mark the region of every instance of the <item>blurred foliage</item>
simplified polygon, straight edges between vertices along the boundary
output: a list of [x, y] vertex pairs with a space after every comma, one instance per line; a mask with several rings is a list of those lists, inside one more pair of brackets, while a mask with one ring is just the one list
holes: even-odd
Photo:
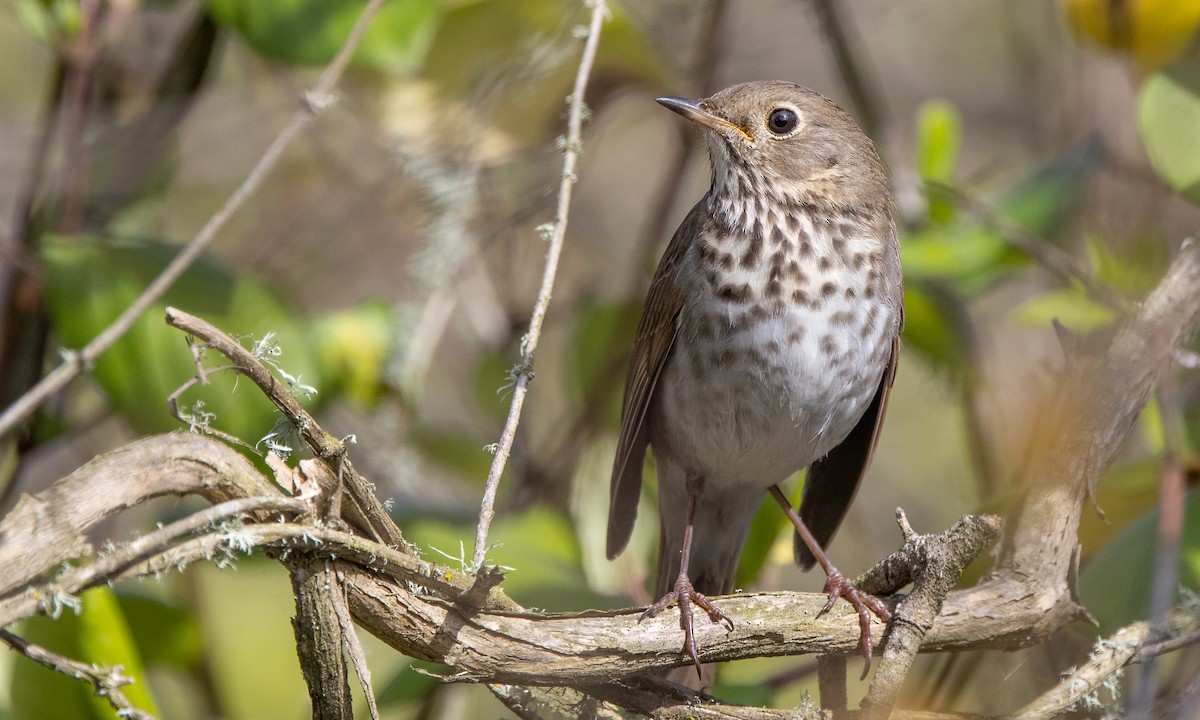
[[[1146, 617], [1149, 593], [1156, 565], [1158, 526], [1158, 513], [1156, 509], [1137, 518], [1110, 540], [1090, 562], [1080, 577], [1079, 591], [1084, 604], [1099, 623], [1098, 633], [1109, 634], [1123, 626]], [[1180, 548], [1179, 585], [1194, 592], [1200, 589], [1200, 510], [1200, 493], [1189, 493], [1183, 512], [1188, 520], [1184, 527]], [[1121, 578], [1115, 583], [1112, 578]]]
[[[277, 299], [259, 283], [228, 273], [209, 261], [196, 264], [169, 290], [162, 303], [139, 319], [132, 330], [96, 361], [92, 374], [114, 404], [138, 432], [147, 434], [177, 429], [180, 423], [170, 417], [165, 400], [195, 372], [181, 334], [162, 322], [165, 305], [176, 305], [208, 319], [236, 336], [245, 335], [250, 346], [271, 332], [290, 352], [280, 360], [294, 377], [314, 378], [314, 360], [303, 353], [312, 346], [301, 341], [302, 329]], [[47, 307], [56, 332], [66, 347], [81, 347], [106, 328], [140, 294], [178, 250], [157, 243], [91, 238], [49, 236], [43, 239], [42, 256], [47, 268]], [[231, 392], [232, 377], [221, 392], [203, 392], [203, 412], [213, 413], [218, 424], [228, 432], [243, 438], [259, 438], [273, 425], [274, 407], [248, 384], [243, 392]], [[162, 398], [160, 403], [147, 403], [147, 397]], [[186, 407], [188, 395], [180, 403]]]
[[16, 11], [24, 27], [36, 37], [47, 43], [58, 42], [61, 38], [76, 36], [81, 24], [80, 4], [75, 0], [16, 0]]
[[1200, 49], [1146, 79], [1140, 94], [1138, 108], [1139, 127], [1152, 163], [1163, 178], [1177, 191], [1192, 202], [1200, 205]]
[[[974, 362], [971, 329], [962, 315], [962, 302], [979, 298], [1002, 282], [1038, 269], [1002, 231], [1007, 224], [1053, 243], [1077, 210], [1085, 183], [1099, 160], [1099, 151], [1089, 144], [1061, 162], [1047, 166], [1002, 194], [987, 218], [963, 210], [954, 182], [963, 127], [956, 107], [944, 101], [929, 101], [918, 110], [915, 167], [926, 187], [928, 200], [924, 217], [916, 218], [900, 244], [905, 275], [905, 345], [919, 351], [938, 367], [963, 378]], [[1048, 302], [1052, 313], [1070, 301], [1086, 302], [1077, 289], [1053, 291], [1034, 302]], [[1073, 313], [1071, 319], [1087, 319], [1089, 329], [1098, 325], [1094, 316]], [[1038, 307], [1023, 312], [1032, 319]], [[1062, 293], [1056, 304], [1053, 292]]]
[[[164, 402], [196, 372], [184, 338], [161, 321], [165, 303], [199, 315], [260, 350], [285, 380], [317, 389], [305, 406], [364, 437], [355, 451], [396, 503], [403, 531], [431, 561], [464, 571], [474, 533], [475, 494], [492, 458], [482, 448], [494, 440], [509, 403], [508, 384], [528, 312], [530, 272], [545, 251], [535, 226], [546, 218], [559, 168], [554, 144], [578, 54], [584, 6], [573, 0], [390, 0], [356, 52], [344, 113], [317, 128], [276, 192], [282, 197], [313, 175], [330, 174], [333, 185], [368, 175], [355, 205], [322, 225], [317, 276], [337, 278], [313, 289], [285, 278], [295, 247], [260, 249], [302, 232], [326, 197], [268, 198], [234, 232], [241, 246], [208, 253], [38, 423], [35, 446], [79, 440], [100, 416], [137, 435], [178, 429]], [[973, 481], [956, 465], [947, 472], [975, 488], [980, 508], [1003, 513], [1023, 488], [1014, 433], [1002, 402], [1029, 389], [988, 387], [993, 338], [1065, 327], [1086, 347], [1099, 347], [1121, 317], [1078, 282], [1056, 276], [1028, 253], [1030, 241], [1069, 255], [1087, 277], [1133, 302], [1155, 285], [1172, 254], [1163, 229], [1152, 224], [1122, 237], [1092, 221], [1095, 187], [1129, 154], [1103, 139], [1082, 139], [1019, 159], [1000, 156], [979, 172], [984, 115], [953, 98], [920, 102], [895, 177], [910, 169], [920, 185], [900, 227], [906, 283], [903, 376], [917, 368], [963, 424]], [[365, 0], [205, 0], [188, 31], [157, 34], [164, 76], [192, 82], [153, 86], [149, 70], [101, 66], [82, 231], [64, 229], [58, 189], [42, 189], [29, 217], [30, 245], [45, 272], [40, 303], [51, 336], [33, 360], [53, 364], [58, 348], [79, 348], [110, 324], [176, 254], [182, 234], [164, 216], [192, 202], [203, 206], [226, 189], [181, 176], [180, 133], [195, 132], [193, 99], [229, 85], [270, 98], [264, 85], [290, 92], [337, 51]], [[494, 525], [488, 561], [508, 567], [504, 589], [527, 606], [566, 611], [627, 605], [653, 573], [657, 535], [653, 462], [648, 458], [638, 525], [626, 553], [614, 563], [603, 556], [608, 487], [625, 368], [646, 280], [641, 247], [620, 246], [635, 259], [619, 266], [608, 233], [649, 209], [620, 207], [614, 195], [572, 218], [574, 263], [551, 305], [551, 336], [538, 358], [538, 378], [504, 488], [511, 498]], [[140, 681], [127, 692], [141, 708], [159, 707], [165, 717], [301, 717], [307, 707], [290, 631], [291, 595], [284, 569], [258, 557], [242, 560], [236, 574], [201, 565], [157, 585], [90, 592], [80, 616], [32, 620], [21, 630], [31, 639], [83, 660], [120, 664]], [[1123, 54], [1144, 74], [1136, 104], [1137, 128], [1155, 173], [1184, 199], [1200, 201], [1200, 53], [1187, 53], [1200, 19], [1196, 0], [1063, 0], [1064, 16], [1075, 34]], [[1096, 488], [1106, 519], [1084, 512], [1081, 593], [1106, 630], [1144, 615], [1154, 552], [1157, 491], [1165, 435], [1153, 405], [1141, 418], [1140, 433]], [[680, 18], [662, 3], [612, 5], [588, 99], [598, 135], [666, 155], [663, 136], [616, 101], [680, 87]], [[446, 670], [381, 648], [370, 658], [387, 717], [427, 717], [442, 703], [473, 716], [498, 710], [483, 693], [465, 700], [427, 674]], [[250, 384], [220, 372], [179, 399], [196, 419], [254, 444], [271, 430], [277, 413]], [[9, 675], [11, 717], [106, 717], [84, 686], [18, 660]], [[735, 582], [740, 589], [777, 577], [791, 565], [791, 529], [769, 500], [753, 524]], [[17, 0], [13, 17], [64, 68], [84, 21], [77, 0]], [[451, 267], [422, 275], [437, 247], [435, 185], [460, 176], [476, 178], [479, 210], [464, 219]], [[329, 266], [354, 261], [349, 228], [392, 205], [420, 208], [401, 222], [371, 227], [365, 270], [404, 259], [414, 270], [389, 269], [387, 292]], [[797, 661], [766, 659], [722, 670], [718, 696], [755, 704], [797, 702], [803, 689], [770, 690], [760, 678]], [[1200, 590], [1200, 518], [1194, 492], [1188, 500], [1180, 583]], [[414, 326], [433, 333], [431, 366], [402, 389], [397, 379]], [[650, 160], [627, 154], [615, 178], [641, 189]], [[345, 135], [371, 137], [370, 156], [339, 157]], [[945, 499], [921, 485], [904, 500], [937, 509]], [[138, 144], [160, 113], [173, 115], [158, 143]], [[168, 13], [184, 2], [124, 3], [131, 12]], [[496, 316], [489, 320], [466, 296], [482, 286]], [[348, 287], [352, 302], [328, 302], [321, 291]], [[611, 160], [585, 153], [581, 177]], [[889, 468], [924, 467], [912, 449]], [[1195, 434], [1197, 401], [1183, 398], [1189, 430]], [[448, 487], [471, 501], [436, 504]], [[395, 187], [396, 196], [368, 193], [374, 183]], [[218, 60], [246, 64], [211, 73]], [[788, 492], [799, 497], [802, 474]], [[919, 424], [924, 408], [905, 416]]]
[[[237, 0], [206, 0], [206, 5], [216, 21], [233, 29], [254, 49], [266, 57], [286, 63], [301, 64], [325, 64], [333, 58], [366, 5], [366, 0], [259, 0], [252, 2]], [[385, 72], [398, 72], [411, 69], [423, 55], [438, 19], [438, 3], [434, 0], [388, 0], [376, 15], [354, 56], [356, 61]]]
[[[96, 361], [92, 374], [113, 404], [139, 433], [148, 434], [178, 429], [181, 423], [170, 416], [166, 400], [196, 372], [182, 335], [162, 322], [165, 306], [175, 305], [201, 316], [239, 339], [282, 375], [313, 411], [327, 398], [339, 395], [365, 406], [379, 398], [390, 325], [390, 308], [377, 302], [308, 320], [298, 320], [268, 288], [243, 274], [232, 274], [215, 261], [202, 261], [192, 266], [153, 309], [142, 316], [125, 336]], [[163, 269], [178, 249], [159, 243], [124, 239], [45, 236], [41, 255], [47, 269], [46, 305], [58, 336], [65, 347], [81, 347], [107, 327]], [[197, 428], [213, 427], [255, 443], [270, 431], [279, 413], [250, 383], [240, 383], [233, 373], [214, 373], [209, 379], [212, 387], [195, 387], [179, 397], [180, 414], [191, 415]], [[302, 385], [325, 390], [309, 397]], [[162, 403], [147, 403], [147, 397], [162, 398]]]
[[1066, 8], [1071, 27], [1078, 34], [1103, 47], [1129, 55], [1143, 72], [1151, 72], [1171, 62], [1191, 46], [1200, 26], [1200, 3], [1196, 0], [1059, 0]]

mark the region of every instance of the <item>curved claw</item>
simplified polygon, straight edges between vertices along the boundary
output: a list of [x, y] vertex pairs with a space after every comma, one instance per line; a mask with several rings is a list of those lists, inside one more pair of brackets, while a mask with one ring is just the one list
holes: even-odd
[[860, 637], [859, 644], [860, 652], [865, 661], [864, 669], [860, 679], [865, 679], [868, 674], [873, 654], [870, 629], [872, 613], [886, 625], [892, 617], [886, 606], [877, 598], [861, 590], [848, 581], [840, 572], [835, 570], [828, 575], [824, 590], [829, 595], [826, 603], [817, 616], [817, 618], [829, 611], [840, 597], [844, 599], [855, 609], [859, 619]]
[[643, 612], [638, 621], [653, 617], [673, 603], [678, 603], [680, 610], [680, 625], [684, 635], [683, 651], [691, 658], [697, 670], [698, 676], [702, 677], [697, 645], [694, 635], [694, 626], [692, 604], [703, 608], [712, 623], [725, 625], [731, 632], [734, 627], [733, 621], [705, 596], [694, 589], [691, 582], [686, 576], [681, 574], [677, 580], [674, 588]]

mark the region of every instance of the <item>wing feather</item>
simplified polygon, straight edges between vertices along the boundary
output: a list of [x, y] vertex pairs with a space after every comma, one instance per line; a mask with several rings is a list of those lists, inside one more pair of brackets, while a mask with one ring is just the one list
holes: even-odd
[[665, 366], [677, 333], [677, 319], [684, 300], [676, 283], [678, 267], [685, 252], [702, 228], [707, 216], [707, 203], [703, 199], [691, 210], [670, 241], [653, 278], [636, 334], [628, 371], [622, 407], [620, 431], [610, 487], [610, 506], [607, 539], [607, 555], [611, 559], [623, 551], [631, 535], [637, 512], [645, 453], [649, 444], [647, 418], [661, 372]]

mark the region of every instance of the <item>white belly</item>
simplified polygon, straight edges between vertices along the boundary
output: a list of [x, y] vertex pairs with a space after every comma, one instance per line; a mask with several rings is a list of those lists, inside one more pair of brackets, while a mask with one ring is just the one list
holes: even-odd
[[[685, 308], [672, 354], [657, 387], [651, 422], [651, 441], [660, 453], [666, 453], [690, 475], [695, 473], [718, 483], [765, 488], [782, 480], [835, 448], [856, 424], [876, 392], [890, 347], [884, 347], [885, 328], [893, 327], [893, 319], [884, 311], [864, 338], [858, 327], [829, 328], [825, 319], [834, 310], [787, 307], [774, 316], [737, 323], [739, 308], [715, 299]], [[718, 324], [712, 319], [735, 317]]]

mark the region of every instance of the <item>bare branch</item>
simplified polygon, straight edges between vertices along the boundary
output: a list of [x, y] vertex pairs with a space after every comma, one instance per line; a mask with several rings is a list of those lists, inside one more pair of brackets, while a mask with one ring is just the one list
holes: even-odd
[[[249, 497], [281, 497], [278, 489], [263, 478], [243, 456], [227, 447], [193, 434], [179, 433], [140, 440], [92, 460], [41, 493], [23, 496], [0, 524], [0, 598], [20, 588], [65, 561], [92, 553], [87, 537], [88, 530], [112, 515], [163, 494], [198, 494], [214, 503]], [[0, 627], [10, 621], [0, 611]]]
[[1000, 520], [993, 516], [966, 516], [946, 532], [936, 535], [919, 535], [913, 531], [902, 510], [897, 509], [897, 520], [905, 539], [902, 549], [877, 565], [862, 585], [870, 587], [872, 572], [891, 578], [892, 592], [911, 581], [914, 589], [896, 607], [880, 662], [862, 705], [864, 720], [885, 720], [890, 717], [904, 682], [927, 633], [940, 613], [944, 601], [966, 566], [1000, 535]]
[[542, 282], [532, 313], [529, 330], [522, 340], [522, 357], [517, 368], [510, 409], [489, 471], [481, 504], [472, 563], [475, 569], [483, 568], [487, 547], [487, 538], [491, 522], [495, 514], [494, 506], [498, 487], [514, 441], [529, 383], [533, 376], [533, 360], [552, 293], [565, 237], [573, 188], [576, 181], [576, 170], [582, 142], [582, 126], [585, 113], [584, 98], [599, 43], [601, 28], [608, 11], [605, 0], [587, 0], [592, 9], [587, 37], [569, 100], [568, 129], [562, 150], [564, 156], [558, 196], [556, 215], [551, 231]]
[[1024, 493], [1005, 521], [1006, 533], [993, 575], [974, 589], [950, 594], [924, 649], [938, 649], [937, 628], [970, 621], [991, 647], [1012, 648], [1035, 642], [1080, 614], [1070, 586], [1074, 562], [1079, 520], [1095, 482], [1112, 463], [1132, 429], [1160, 374], [1160, 352], [1179, 347], [1195, 337], [1200, 321], [1200, 243], [1187, 240], [1159, 285], [1145, 298], [1136, 315], [1122, 326], [1104, 356], [1067, 369], [1055, 405], [1047, 413], [1047, 428], [1052, 428], [1023, 469]]
[[[196, 513], [139, 538], [83, 566], [66, 569], [43, 586], [28, 585], [0, 600], [0, 627], [40, 612], [53, 615], [64, 603], [69, 603], [75, 594], [92, 587], [114, 581], [152, 558], [167, 557], [173, 545], [179, 544], [181, 537], [219, 522], [258, 512], [302, 512], [307, 508], [303, 500], [277, 496], [271, 497], [256, 497], [231, 500]], [[214, 545], [214, 551], [202, 559], [209, 559], [229, 554], [229, 550], [241, 550], [240, 538], [223, 531], [217, 533], [218, 543]], [[182, 565], [174, 566], [166, 565], [159, 570], [181, 569]]]
[[153, 716], [133, 706], [119, 688], [134, 683], [132, 679], [122, 675], [120, 667], [110, 667], [87, 664], [62, 656], [36, 644], [30, 643], [5, 629], [0, 629], [0, 640], [19, 653], [43, 666], [67, 676], [89, 682], [93, 687], [96, 695], [105, 699], [116, 712], [118, 717], [133, 720], [154, 720]]
[[293, 554], [287, 564], [295, 597], [296, 615], [292, 620], [299, 661], [309, 693], [314, 720], [353, 720], [352, 702], [343, 647], [343, 630], [334, 607], [339, 590], [328, 558], [303, 553]]
[[[53, 593], [71, 593], [95, 583], [164, 569], [229, 550], [270, 546], [284, 562], [296, 550], [329, 556], [344, 580], [351, 612], [361, 626], [408, 656], [445, 663], [455, 670], [448, 680], [530, 685], [570, 685], [602, 688], [631, 687], [627, 677], [686, 664], [678, 651], [677, 610], [636, 625], [637, 610], [597, 613], [550, 614], [529, 612], [507, 601], [495, 587], [502, 577], [492, 572], [473, 577], [420, 561], [407, 547], [397, 549], [327, 527], [311, 524], [250, 523], [231, 532], [209, 527], [211, 517], [189, 524], [201, 534], [181, 534], [185, 526], [171, 526], [83, 567], [67, 570], [45, 587], [10, 590], [0, 601], [0, 626], [38, 611]], [[1162, 371], [1162, 360], [1200, 328], [1200, 245], [1188, 243], [1163, 279], [1115, 338], [1109, 353], [1069, 372], [1053, 414], [1057, 432], [1028, 465], [1026, 493], [1007, 522], [1008, 534], [993, 575], [974, 588], [951, 593], [924, 636], [922, 651], [1022, 646], [1038, 642], [1080, 613], [1071, 589], [1078, 522], [1092, 483], [1112, 461]], [[222, 488], [236, 495], [256, 486], [269, 488], [274, 497], [249, 501], [253, 507], [285, 507], [294, 512], [308, 507], [303, 501], [281, 497], [265, 480], [223, 483], [212, 478], [226, 464], [237, 475], [249, 464], [208, 459], [236, 453], [205, 438], [174, 434], [131, 445], [136, 451], [160, 447], [169, 452], [141, 457], [128, 448], [98, 459], [49, 490], [65, 523], [93, 522], [127, 501], [163, 492], [146, 480], [126, 480], [122, 460], [147, 477], [162, 473], [168, 486]], [[826, 597], [820, 594], [766, 593], [723, 597], [722, 607], [739, 621], [731, 633], [716, 625], [697, 628], [704, 662], [752, 657], [853, 652], [858, 640], [857, 617], [848, 606], [814, 620]], [[45, 512], [46, 497], [25, 498], [0, 529], [21, 528], [19, 535], [3, 534], [6, 553], [13, 537], [28, 538]], [[715, 717], [771, 717], [763, 712], [696, 707]], [[681, 715], [686, 704], [662, 699], [661, 718]], [[78, 527], [57, 533], [69, 550], [79, 550]], [[115, 506], [105, 504], [106, 485], [94, 482], [96, 473], [114, 488]], [[75, 497], [62, 488], [90, 486], [93, 494]], [[188, 445], [202, 460], [177, 457]], [[90, 499], [101, 508], [82, 510], [77, 505]], [[886, 574], [889, 584], [914, 576]], [[952, 544], [967, 541], [952, 528]], [[212, 512], [229, 514], [229, 506]]]
[[340, 573], [336, 573], [336, 591], [332, 599], [332, 606], [341, 629], [343, 642], [347, 655], [350, 659], [365, 696], [371, 720], [379, 720], [379, 713], [373, 690], [370, 671], [365, 652], [354, 626], [345, 597], [344, 586], [344, 578]]
[[1108, 692], [1107, 701], [1114, 703], [1118, 700], [1121, 672], [1129, 665], [1148, 662], [1159, 655], [1200, 641], [1200, 608], [1185, 603], [1184, 607], [1175, 610], [1166, 615], [1158, 628], [1147, 622], [1138, 622], [1123, 628], [1106, 638], [1099, 639], [1084, 665], [1066, 672], [1060, 683], [1005, 720], [1041, 720], [1057, 717], [1072, 709], [1095, 710], [1105, 702], [1101, 691]]

